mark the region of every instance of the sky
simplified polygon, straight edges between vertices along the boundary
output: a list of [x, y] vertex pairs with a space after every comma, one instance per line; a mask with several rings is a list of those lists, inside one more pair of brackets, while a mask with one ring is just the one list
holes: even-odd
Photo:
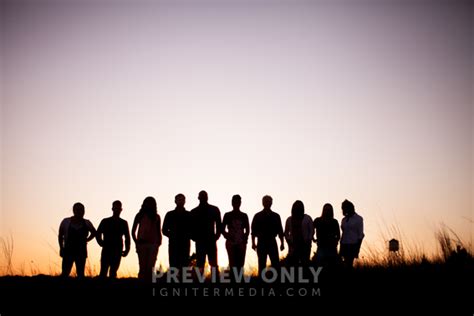
[[[174, 208], [174, 195], [185, 193], [189, 210], [198, 205], [197, 193], [204, 188], [209, 194], [209, 202], [219, 207], [222, 214], [231, 210], [231, 195], [239, 193], [243, 197], [242, 210], [251, 217], [262, 208], [261, 199], [266, 193], [274, 197], [273, 208], [285, 222], [294, 200], [302, 200], [310, 217], [318, 217], [325, 202], [334, 205], [336, 218], [341, 221], [340, 203], [346, 198], [352, 201], [365, 222], [364, 256], [374, 247], [383, 248], [394, 227], [400, 230], [403, 247], [417, 247], [430, 254], [436, 251], [434, 233], [442, 222], [472, 245], [474, 182], [472, 156], [473, 142], [473, 5], [460, 1], [235, 1], [35, 1], [1, 1], [0, 49], [1, 99], [0, 124], [1, 158], [0, 236], [14, 238], [14, 266], [17, 272], [38, 270], [44, 273], [59, 271], [60, 261], [56, 236], [61, 219], [72, 215], [72, 205], [80, 200], [86, 207], [86, 217], [97, 227], [101, 219], [111, 215], [111, 202], [119, 198], [125, 207], [122, 216], [131, 223], [145, 196], [155, 196], [161, 217]], [[139, 270], [135, 249], [122, 261], [121, 274], [133, 275]], [[98, 272], [100, 249], [95, 241], [89, 243], [90, 266]], [[158, 256], [158, 265], [168, 266], [166, 237]], [[219, 242], [219, 262], [223, 267], [228, 263], [222, 238]], [[247, 255], [247, 268], [256, 264], [256, 254], [249, 248]]]

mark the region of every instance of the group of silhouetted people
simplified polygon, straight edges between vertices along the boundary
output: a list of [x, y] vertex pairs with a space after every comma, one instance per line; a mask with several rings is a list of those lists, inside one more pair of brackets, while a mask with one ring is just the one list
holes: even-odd
[[[335, 265], [341, 260], [344, 265], [351, 268], [354, 261], [358, 256], [363, 238], [363, 218], [355, 212], [355, 206], [346, 199], [341, 206], [344, 217], [341, 222], [342, 238], [338, 222], [334, 217], [334, 211], [331, 204], [325, 204], [321, 216], [313, 220], [307, 215], [302, 201], [295, 201], [292, 207], [291, 214], [286, 221], [284, 231], [280, 215], [271, 209], [273, 199], [267, 195], [262, 198], [263, 211], [256, 213], [250, 226], [248, 215], [240, 210], [242, 200], [240, 195], [233, 195], [232, 200], [232, 211], [225, 213], [222, 222], [219, 208], [208, 203], [208, 193], [202, 190], [198, 195], [199, 205], [189, 212], [185, 208], [186, 198], [182, 193], [175, 196], [176, 208], [166, 214], [162, 225], [156, 201], [153, 197], [145, 198], [140, 210], [135, 217], [132, 227], [131, 236], [135, 244], [139, 262], [138, 278], [146, 280], [151, 280], [163, 234], [169, 239], [169, 267], [181, 269], [190, 266], [190, 252], [191, 240], [195, 241], [196, 257], [196, 267], [203, 271], [207, 259], [213, 273], [218, 273], [217, 241], [222, 234], [225, 238], [230, 268], [239, 269], [244, 268], [248, 238], [251, 230], [252, 248], [257, 251], [259, 276], [266, 267], [269, 256], [272, 267], [278, 267], [280, 263], [278, 246], [276, 238], [280, 238], [280, 251], [284, 250], [284, 238], [289, 246], [287, 261], [289, 265], [307, 266], [310, 262], [312, 241], [317, 242], [317, 251], [314, 259], [318, 265]], [[73, 207], [73, 216], [65, 219], [61, 222], [59, 233], [60, 254], [62, 258], [62, 276], [68, 276], [74, 263], [78, 277], [83, 277], [87, 255], [87, 242], [95, 238], [102, 248], [101, 259], [100, 277], [115, 278], [121, 261], [130, 251], [130, 233], [127, 221], [121, 218], [122, 204], [119, 200], [112, 203], [113, 215], [102, 220], [96, 232], [92, 223], [84, 217], [85, 209], [83, 204], [77, 202]], [[337, 248], [340, 241], [339, 254]]]

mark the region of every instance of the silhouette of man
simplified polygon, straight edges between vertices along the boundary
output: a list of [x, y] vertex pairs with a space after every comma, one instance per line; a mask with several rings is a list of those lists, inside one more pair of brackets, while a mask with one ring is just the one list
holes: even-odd
[[87, 256], [87, 243], [95, 237], [96, 231], [92, 223], [88, 220], [84, 219], [85, 209], [84, 205], [81, 203], [75, 203], [73, 206], [73, 216], [63, 219], [59, 228], [58, 240], [60, 248], [60, 256], [63, 258], [62, 263], [62, 272], [61, 276], [66, 277], [70, 274], [73, 264], [76, 266], [76, 273], [78, 278], [83, 278], [84, 276], [85, 265]]
[[340, 255], [342, 258], [345, 266], [350, 269], [353, 267], [354, 258], [358, 258], [359, 253], [363, 238], [364, 238], [363, 225], [363, 218], [355, 212], [355, 208], [353, 203], [347, 200], [343, 201], [341, 206], [343, 213], [344, 217], [341, 222], [341, 227], [342, 233], [340, 249]]
[[[100, 277], [106, 278], [108, 273], [109, 273], [110, 278], [116, 278], [118, 269], [121, 261], [121, 256], [126, 257], [130, 250], [130, 235], [128, 223], [123, 219], [119, 217], [122, 211], [122, 202], [117, 200], [113, 202], [112, 207], [113, 214], [111, 217], [103, 219], [99, 225], [96, 238], [98, 243], [102, 248], [101, 257], [101, 262]], [[124, 247], [124, 238], [125, 240], [125, 250]]]
[[249, 233], [249, 220], [247, 214], [240, 211], [241, 201], [240, 195], [234, 195], [232, 198], [232, 202], [233, 210], [225, 214], [223, 218], [223, 224], [222, 233], [226, 240], [226, 248], [228, 253], [229, 263], [229, 267], [232, 268], [242, 269], [244, 265], [245, 261], [246, 250]]
[[[271, 210], [272, 203], [273, 201], [271, 196], [266, 195], [262, 198], [262, 202], [264, 209], [256, 214], [253, 219], [251, 227], [252, 231], [252, 248], [257, 251], [259, 277], [266, 266], [267, 256], [269, 256], [273, 267], [279, 267], [279, 254], [276, 240], [275, 239], [277, 235], [280, 239], [281, 244], [280, 249], [283, 252], [284, 248], [283, 230], [280, 216]], [[258, 243], [255, 242], [257, 238]]]
[[162, 233], [169, 238], [169, 245], [168, 249], [169, 253], [169, 261], [170, 267], [173, 267], [181, 269], [189, 265], [190, 242], [191, 236], [191, 214], [184, 207], [186, 199], [182, 193], [175, 196], [176, 209], [168, 212], [165, 216], [162, 229]]
[[221, 232], [221, 221], [220, 210], [215, 206], [208, 204], [208, 195], [206, 191], [200, 191], [198, 197], [200, 204], [191, 211], [193, 227], [193, 235], [192, 239], [195, 241], [196, 251], [196, 264], [199, 269], [203, 270], [205, 265], [206, 255], [213, 272], [218, 273], [217, 250], [216, 241], [220, 238]]

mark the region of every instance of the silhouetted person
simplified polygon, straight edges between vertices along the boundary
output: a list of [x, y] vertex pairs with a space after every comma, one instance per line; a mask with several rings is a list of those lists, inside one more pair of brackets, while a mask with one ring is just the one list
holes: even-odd
[[316, 233], [317, 252], [315, 258], [317, 264], [322, 265], [333, 265], [338, 261], [337, 247], [340, 237], [339, 223], [334, 217], [334, 212], [331, 204], [328, 203], [323, 206], [322, 215], [314, 220], [314, 226]]
[[87, 256], [87, 242], [95, 238], [96, 231], [92, 223], [88, 220], [84, 219], [85, 209], [84, 205], [80, 203], [75, 203], [73, 206], [73, 216], [63, 219], [60, 225], [59, 230], [58, 238], [60, 249], [60, 255], [62, 258], [62, 272], [61, 276], [66, 277], [70, 274], [73, 264], [75, 264], [76, 268], [77, 278], [84, 278], [85, 265]]
[[199, 269], [203, 270], [205, 265], [206, 255], [213, 272], [218, 273], [217, 247], [216, 242], [220, 237], [221, 233], [221, 219], [220, 210], [215, 206], [208, 204], [208, 195], [206, 191], [200, 191], [198, 197], [200, 204], [191, 211], [193, 230], [193, 234], [192, 238], [195, 242], [196, 250], [196, 264]]
[[155, 266], [157, 258], [159, 247], [162, 241], [161, 228], [161, 219], [157, 212], [157, 207], [156, 200], [152, 197], [146, 197], [139, 212], [135, 217], [132, 229], [132, 237], [135, 243], [139, 261], [139, 271], [138, 278], [144, 280], [150, 281], [152, 276], [152, 270]]
[[226, 247], [228, 254], [230, 269], [235, 268], [240, 269], [244, 268], [246, 251], [249, 233], [249, 220], [247, 214], [240, 211], [241, 201], [240, 195], [234, 195], [232, 198], [232, 202], [233, 210], [225, 214], [223, 218], [223, 224], [222, 233], [226, 240]]
[[189, 265], [191, 231], [191, 214], [184, 207], [186, 199], [182, 193], [175, 196], [176, 209], [172, 210], [167, 213], [164, 219], [162, 233], [169, 238], [169, 245], [168, 249], [169, 253], [169, 261], [170, 267], [173, 267], [181, 269]]
[[291, 215], [287, 220], [285, 226], [285, 238], [288, 244], [289, 248], [288, 256], [290, 264], [295, 265], [306, 265], [309, 263], [311, 250], [312, 241], [314, 233], [313, 222], [310, 216], [305, 213], [304, 205], [302, 201], [296, 200], [292, 206]]
[[342, 204], [342, 209], [344, 217], [342, 220], [341, 225], [342, 233], [340, 249], [340, 254], [343, 260], [344, 265], [349, 268], [352, 268], [353, 266], [354, 259], [358, 257], [363, 238], [364, 238], [363, 225], [363, 218], [355, 212], [355, 208], [352, 202], [345, 200]]
[[[100, 277], [105, 278], [109, 274], [110, 278], [116, 278], [118, 269], [121, 261], [121, 256], [125, 257], [128, 255], [130, 248], [130, 235], [128, 223], [123, 219], [119, 217], [122, 211], [122, 202], [117, 200], [113, 202], [112, 206], [113, 216], [103, 219], [99, 225], [96, 238], [98, 243], [102, 247]], [[125, 250], [124, 247], [124, 239], [125, 241]]]
[[[281, 242], [280, 250], [284, 251], [284, 245], [283, 230], [280, 216], [271, 210], [272, 202], [272, 198], [267, 195], [262, 198], [262, 202], [264, 209], [256, 214], [253, 219], [251, 227], [252, 231], [252, 248], [257, 251], [259, 276], [266, 267], [267, 257], [268, 255], [270, 258], [272, 267], [279, 267], [279, 255], [277, 243], [275, 238], [278, 236]], [[255, 242], [257, 238], [258, 243]]]

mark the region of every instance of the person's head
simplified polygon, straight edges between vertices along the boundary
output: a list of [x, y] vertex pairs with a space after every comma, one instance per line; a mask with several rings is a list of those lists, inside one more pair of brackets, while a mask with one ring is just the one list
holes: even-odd
[[342, 210], [344, 216], [351, 216], [355, 214], [355, 208], [353, 203], [346, 199], [346, 200], [343, 201], [341, 206]]
[[265, 210], [266, 209], [270, 209], [272, 205], [273, 201], [272, 197], [268, 195], [265, 195], [262, 199], [262, 204]]
[[203, 190], [199, 192], [198, 199], [201, 203], [207, 203], [208, 201], [208, 195], [206, 191]]
[[334, 213], [333, 206], [331, 204], [327, 203], [323, 206], [321, 217], [324, 219], [333, 219], [334, 217]]
[[239, 209], [241, 205], [241, 196], [239, 195], [234, 195], [232, 198], [232, 205], [234, 209]]
[[79, 218], [83, 218], [85, 213], [85, 208], [83, 204], [78, 202], [73, 205], [73, 211], [74, 217]]
[[119, 216], [122, 211], [122, 205], [121, 201], [117, 200], [112, 203], [112, 207], [113, 215], [115, 216]]
[[140, 212], [145, 214], [151, 218], [152, 218], [156, 217], [157, 211], [157, 205], [156, 201], [153, 197], [149, 196], [150, 197], [146, 197], [143, 202], [141, 207]]
[[294, 219], [302, 219], [305, 211], [303, 202], [299, 200], [298, 200], [294, 202], [292, 206], [291, 214]]
[[184, 207], [186, 200], [184, 194], [180, 194], [182, 193], [175, 195], [175, 203], [177, 208], [184, 208]]

